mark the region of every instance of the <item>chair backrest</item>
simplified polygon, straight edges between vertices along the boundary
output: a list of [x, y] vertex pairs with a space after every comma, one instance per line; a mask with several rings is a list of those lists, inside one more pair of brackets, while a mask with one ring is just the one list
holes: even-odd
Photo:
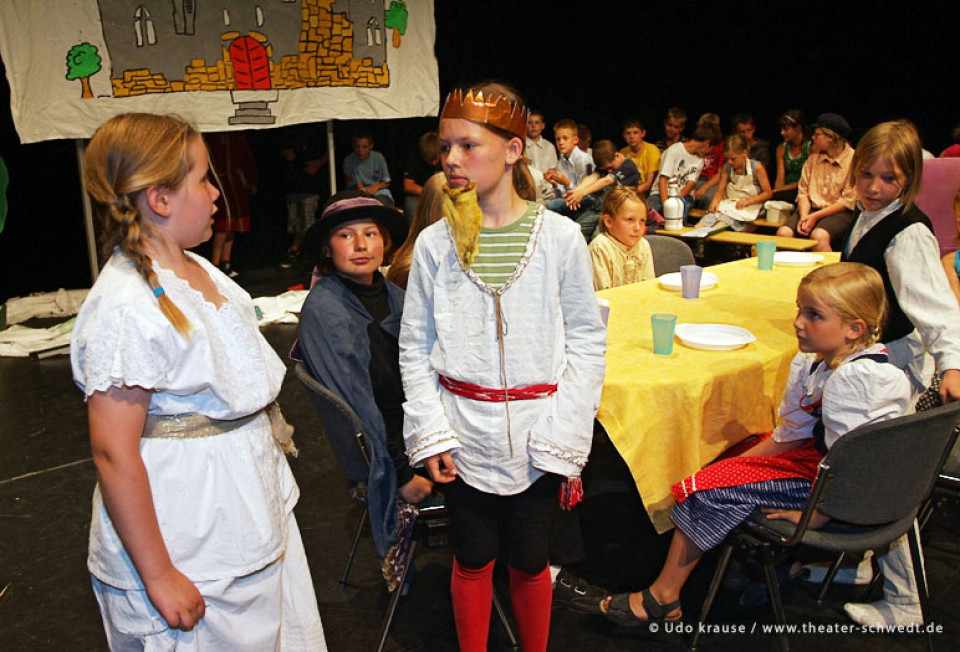
[[644, 237], [650, 245], [652, 253], [655, 273], [658, 277], [667, 273], [678, 272], [682, 265], [692, 265], [696, 264], [693, 253], [687, 244], [676, 238], [669, 236], [648, 235]]
[[827, 485], [816, 508], [822, 513], [834, 519], [858, 525], [875, 525], [893, 522], [909, 515], [930, 493], [956, 437], [955, 427], [960, 416], [960, 402], [954, 402], [940, 408], [860, 427], [840, 437], [833, 445], [821, 463], [821, 474], [827, 473]]
[[295, 374], [308, 390], [312, 402], [320, 418], [335, 455], [347, 479], [352, 482], [366, 482], [369, 474], [369, 458], [365, 449], [366, 437], [362, 423], [353, 409], [341, 398], [313, 377], [305, 363], [299, 362], [295, 368]]
[[940, 247], [941, 257], [958, 249], [957, 236], [957, 221], [953, 206], [953, 201], [960, 187], [960, 158], [924, 159], [920, 191], [916, 203], [919, 208], [929, 217], [934, 227], [934, 231]]

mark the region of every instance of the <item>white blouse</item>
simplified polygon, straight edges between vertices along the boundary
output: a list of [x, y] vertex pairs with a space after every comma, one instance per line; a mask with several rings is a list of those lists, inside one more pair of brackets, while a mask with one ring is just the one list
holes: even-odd
[[773, 433], [773, 439], [779, 443], [811, 438], [818, 418], [803, 409], [800, 405], [821, 403], [821, 414], [827, 448], [831, 447], [839, 437], [860, 426], [902, 416], [910, 405], [910, 384], [906, 374], [892, 363], [882, 363], [868, 359], [859, 359], [862, 355], [886, 352], [883, 344], [877, 344], [844, 358], [836, 368], [832, 369], [821, 363], [811, 375], [810, 370], [816, 358], [811, 354], [800, 353], [792, 360], [787, 387], [779, 408], [780, 421]]
[[[87, 396], [112, 387], [137, 386], [151, 391], [149, 413], [155, 415], [200, 414], [217, 419], [235, 419], [256, 413], [276, 400], [285, 372], [284, 364], [260, 333], [251, 299], [245, 291], [201, 257], [188, 253], [209, 275], [226, 301], [219, 309], [172, 272], [153, 263], [162, 287], [192, 325], [189, 338], [177, 332], [160, 310], [153, 293], [127, 257], [116, 251], [104, 268], [79, 313], [73, 333], [71, 358], [74, 380]], [[256, 571], [278, 558], [284, 549], [288, 516], [299, 495], [293, 475], [271, 433], [269, 419], [264, 412], [249, 423], [221, 435], [196, 438], [142, 438], [139, 447], [148, 475], [160, 530], [174, 565], [193, 581], [239, 577]], [[107, 514], [98, 485], [94, 493], [88, 568], [101, 581], [121, 589], [143, 589], [143, 585]]]

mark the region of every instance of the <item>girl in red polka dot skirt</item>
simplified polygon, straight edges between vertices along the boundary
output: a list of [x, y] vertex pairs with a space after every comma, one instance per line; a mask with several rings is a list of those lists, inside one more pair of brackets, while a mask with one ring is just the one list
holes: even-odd
[[[769, 518], [796, 522], [808, 496], [821, 458], [840, 436], [860, 426], [902, 415], [908, 407], [910, 385], [905, 373], [887, 361], [886, 348], [878, 342], [887, 307], [882, 279], [874, 269], [855, 263], [839, 263], [815, 269], [800, 284], [797, 297], [798, 312], [794, 323], [800, 352], [792, 361], [788, 384], [779, 409], [780, 422], [776, 429], [749, 450], [711, 465], [671, 487], [676, 501], [670, 513], [676, 527], [664, 567], [652, 585], [641, 592], [617, 595], [603, 599], [599, 605], [606, 618], [623, 625], [636, 625], [653, 620], [680, 619], [680, 590], [705, 552], [715, 547], [756, 508], [766, 508]], [[809, 527], [821, 527], [828, 519], [815, 513]]]

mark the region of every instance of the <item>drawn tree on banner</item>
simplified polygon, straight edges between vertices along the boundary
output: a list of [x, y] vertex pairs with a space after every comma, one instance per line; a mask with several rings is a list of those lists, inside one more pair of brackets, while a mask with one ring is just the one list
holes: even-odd
[[402, 0], [393, 0], [385, 13], [385, 27], [393, 29], [393, 48], [400, 48], [402, 36], [406, 32], [408, 20], [408, 12], [406, 7], [406, 3]]
[[93, 98], [89, 78], [101, 70], [102, 60], [98, 53], [97, 47], [89, 43], [84, 42], [73, 46], [66, 55], [67, 72], [66, 80], [80, 79], [82, 87], [82, 99], [88, 99]]

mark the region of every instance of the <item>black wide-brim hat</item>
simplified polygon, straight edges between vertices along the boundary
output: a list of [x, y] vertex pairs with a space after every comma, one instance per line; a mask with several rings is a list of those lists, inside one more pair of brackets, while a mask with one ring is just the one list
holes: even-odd
[[814, 123], [811, 127], [812, 129], [821, 128], [826, 128], [831, 130], [845, 139], [849, 140], [852, 133], [852, 128], [846, 119], [841, 115], [834, 113], [824, 113], [819, 115]]
[[386, 206], [375, 198], [359, 190], [345, 190], [332, 195], [324, 205], [321, 216], [311, 231], [316, 230], [319, 242], [324, 245], [328, 242], [330, 232], [341, 225], [358, 220], [376, 220], [382, 223], [388, 230], [392, 244], [392, 250], [396, 250], [407, 238], [409, 226], [401, 213], [394, 209]]

